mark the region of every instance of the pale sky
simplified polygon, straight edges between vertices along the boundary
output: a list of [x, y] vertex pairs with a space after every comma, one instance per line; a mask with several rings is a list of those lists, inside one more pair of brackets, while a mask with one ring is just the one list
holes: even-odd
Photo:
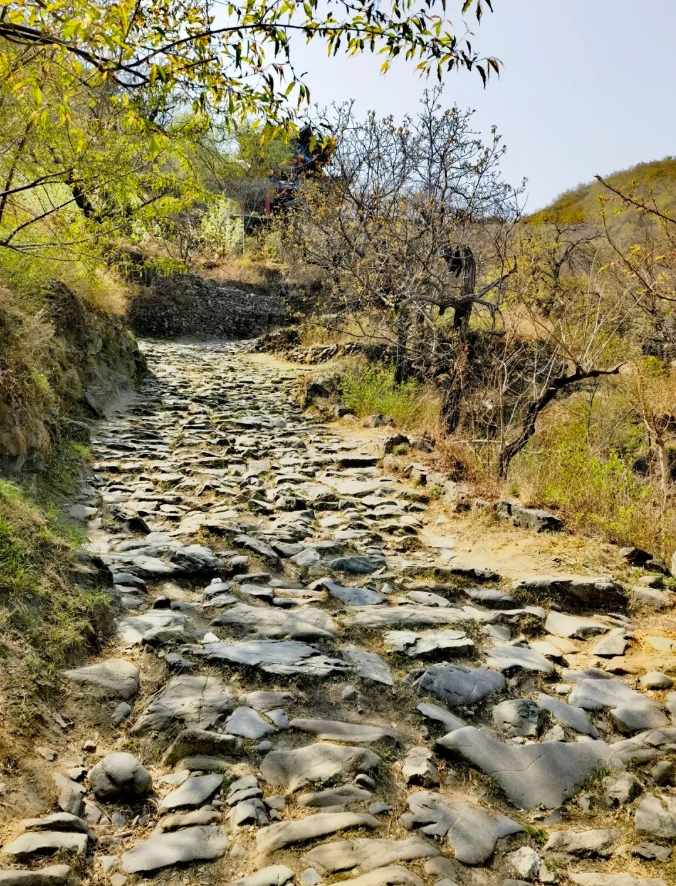
[[[544, 206], [563, 191], [590, 180], [595, 173], [604, 174], [676, 153], [676, 137], [674, 48], [676, 41], [676, 0], [493, 0], [494, 14], [487, 12], [480, 27], [472, 20], [475, 44], [482, 54], [497, 56], [504, 64], [500, 79], [494, 78], [484, 91], [478, 74], [457, 73], [445, 77], [444, 104], [475, 108], [476, 128], [486, 134], [495, 123], [508, 149], [503, 165], [506, 178], [516, 185], [524, 176], [528, 178], [528, 212]], [[313, 101], [321, 105], [354, 98], [361, 113], [371, 109], [398, 117], [414, 110], [425, 83], [402, 63], [383, 76], [379, 72], [380, 60], [371, 56], [328, 59], [320, 43], [307, 47], [300, 41], [294, 45], [293, 59], [298, 71], [306, 71]], [[448, 17], [459, 22], [460, 0], [447, 0]]]

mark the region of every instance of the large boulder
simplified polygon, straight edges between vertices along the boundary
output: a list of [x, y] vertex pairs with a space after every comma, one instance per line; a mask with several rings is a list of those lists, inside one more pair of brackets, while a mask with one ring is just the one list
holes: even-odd
[[147, 794], [152, 788], [152, 780], [150, 775], [142, 764], [132, 754], [121, 752], [116, 752], [107, 755], [93, 767], [88, 776], [90, 785], [96, 798], [102, 801], [129, 800]]

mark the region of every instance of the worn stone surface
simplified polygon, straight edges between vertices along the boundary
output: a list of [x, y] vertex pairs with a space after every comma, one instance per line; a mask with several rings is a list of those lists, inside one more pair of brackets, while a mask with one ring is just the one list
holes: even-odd
[[540, 693], [537, 700], [539, 707], [550, 714], [557, 720], [580, 734], [588, 735], [594, 738], [598, 738], [598, 731], [589, 717], [582, 708], [567, 704], [560, 699]]
[[381, 822], [372, 815], [361, 813], [344, 812], [342, 813], [317, 813], [302, 820], [280, 822], [260, 831], [257, 836], [256, 845], [259, 854], [266, 855], [290, 845], [297, 843], [302, 843], [353, 828], [365, 828], [376, 829], [381, 826]]
[[359, 677], [366, 680], [390, 686], [394, 685], [394, 681], [389, 667], [385, 661], [376, 653], [365, 651], [353, 646], [347, 646], [342, 649], [343, 657], [347, 663], [356, 669]]
[[219, 826], [188, 827], [174, 832], [153, 835], [146, 841], [123, 853], [121, 860], [122, 869], [126, 874], [149, 873], [170, 866], [200, 861], [207, 861], [222, 857], [225, 853], [228, 845], [228, 838], [225, 829]]
[[192, 725], [207, 729], [223, 718], [226, 713], [232, 710], [235, 705], [232, 689], [216, 676], [180, 675], [171, 679], [165, 690], [152, 700], [133, 727], [133, 732], [138, 735], [167, 730], [178, 725]]
[[297, 611], [254, 607], [243, 604], [237, 604], [214, 618], [211, 625], [220, 626], [229, 625], [252, 629], [262, 637], [274, 639], [313, 640], [335, 636], [335, 629], [331, 617], [323, 611], [307, 606]]
[[417, 837], [412, 837], [405, 840], [359, 838], [347, 841], [328, 842], [310, 850], [303, 857], [304, 862], [328, 874], [351, 870], [357, 867], [366, 872], [387, 866], [398, 861], [411, 861], [415, 859], [439, 857], [440, 850], [431, 842]]
[[535, 737], [539, 734], [542, 717], [542, 712], [538, 704], [528, 699], [511, 699], [500, 703], [493, 708], [492, 716], [494, 725], [500, 732], [509, 737], [522, 736], [531, 736]]
[[451, 733], [438, 740], [437, 744], [457, 755], [496, 779], [509, 799], [522, 808], [534, 808], [541, 805], [547, 808], [557, 808], [580, 791], [590, 775], [600, 768], [610, 766], [614, 759], [611, 747], [600, 741], [573, 743], [550, 742], [516, 747], [502, 744], [474, 727], [469, 726]]
[[504, 676], [494, 671], [478, 668], [470, 668], [458, 665], [434, 667], [427, 669], [420, 680], [418, 692], [420, 696], [432, 695], [452, 707], [475, 704], [491, 693], [503, 690], [506, 684]]
[[160, 810], [164, 811], [187, 807], [197, 807], [202, 805], [221, 787], [223, 780], [223, 775], [215, 773], [207, 775], [191, 777], [187, 780], [177, 789], [162, 799], [159, 805]]
[[461, 801], [448, 800], [439, 794], [424, 792], [411, 794], [408, 800], [410, 812], [400, 819], [402, 824], [408, 829], [419, 828], [428, 835], [446, 838], [453, 849], [454, 855], [462, 864], [473, 865], [482, 864], [492, 855], [498, 839], [523, 831], [522, 826], [499, 813], [491, 813], [480, 807]]
[[195, 650], [197, 654], [202, 654], [209, 660], [215, 662], [223, 661], [250, 667], [256, 667], [267, 673], [285, 676], [296, 674], [315, 677], [326, 677], [333, 674], [341, 674], [349, 670], [349, 666], [340, 659], [322, 654], [319, 650], [300, 641], [254, 640], [234, 643], [210, 642]]
[[578, 683], [569, 698], [571, 704], [590, 711], [596, 711], [608, 708], [611, 716], [621, 731], [626, 733], [668, 726], [669, 721], [660, 704], [636, 691], [617, 680], [590, 680], [586, 679]]
[[547, 843], [543, 847], [545, 851], [559, 852], [580, 857], [606, 857], [612, 855], [612, 848], [622, 835], [618, 829], [609, 828], [595, 829], [555, 831], [550, 834]]
[[668, 839], [676, 839], [676, 797], [649, 795], [643, 798], [636, 809], [635, 820], [635, 830], [637, 834]]
[[270, 865], [248, 876], [232, 882], [226, 886], [282, 886], [294, 877], [294, 871], [283, 865]]
[[360, 723], [349, 723], [330, 720], [314, 719], [294, 719], [289, 722], [290, 728], [314, 734], [319, 740], [338, 741], [349, 743], [360, 743], [383, 742], [390, 744], [399, 744], [400, 738], [396, 732], [378, 726]]
[[3, 847], [3, 852], [19, 862], [32, 860], [47, 855], [52, 855], [58, 852], [66, 855], [83, 856], [87, 850], [89, 839], [87, 834], [76, 832], [54, 831], [41, 831], [24, 833]]
[[104, 662], [76, 669], [63, 671], [63, 676], [72, 682], [91, 687], [100, 697], [117, 698], [127, 700], [134, 697], [138, 693], [139, 687], [139, 670], [133, 663], [118, 659], [112, 659]]
[[36, 871], [26, 870], [10, 870], [0, 871], [0, 886], [61, 886], [67, 882], [71, 873], [70, 866], [63, 864], [47, 866]]
[[371, 751], [360, 748], [354, 748], [323, 742], [317, 743], [294, 750], [273, 751], [266, 756], [260, 767], [261, 776], [268, 784], [294, 791], [306, 785], [319, 781], [324, 781], [339, 775], [349, 777], [359, 772], [369, 772], [377, 768], [381, 759]]

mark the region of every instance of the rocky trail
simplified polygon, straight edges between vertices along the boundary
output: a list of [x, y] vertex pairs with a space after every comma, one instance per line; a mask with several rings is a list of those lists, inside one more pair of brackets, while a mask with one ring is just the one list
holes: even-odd
[[[144, 344], [152, 373], [125, 409], [97, 425], [92, 445], [96, 464], [70, 515], [87, 526], [93, 563], [108, 580], [116, 611], [116, 636], [97, 661], [65, 673], [65, 691], [50, 745], [38, 749], [55, 783], [55, 806], [30, 819], [15, 820], [6, 832], [0, 885], [45, 886], [81, 881], [119, 886], [152, 876], [157, 883], [315, 886], [341, 881], [353, 886], [510, 886], [559, 883], [581, 886], [665, 886], [676, 882], [672, 848], [676, 835], [676, 694], [666, 670], [676, 670], [676, 643], [669, 593], [642, 585], [641, 600], [607, 575], [504, 577], [424, 540], [430, 499], [426, 487], [381, 465], [383, 452], [306, 418], [292, 394], [298, 370], [246, 360], [240, 345]], [[652, 606], [646, 618], [670, 628], [647, 637], [636, 628], [637, 601]]]

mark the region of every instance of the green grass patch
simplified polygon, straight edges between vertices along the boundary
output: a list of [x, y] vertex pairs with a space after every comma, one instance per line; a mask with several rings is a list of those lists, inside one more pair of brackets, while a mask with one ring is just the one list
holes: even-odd
[[108, 596], [101, 589], [80, 587], [74, 583], [70, 573], [79, 539], [66, 532], [55, 508], [46, 512], [30, 499], [20, 485], [0, 479], [0, 630], [5, 639], [14, 637], [29, 645], [32, 650], [23, 661], [26, 667], [38, 674], [46, 667], [60, 667], [75, 660], [87, 651], [96, 648], [110, 626], [110, 610]]
[[392, 367], [359, 365], [348, 370], [342, 377], [340, 383], [341, 402], [352, 410], [359, 418], [378, 413], [391, 417], [398, 427], [420, 429], [439, 420], [440, 402], [438, 393], [416, 380], [410, 380], [396, 386], [394, 382], [394, 371]]

